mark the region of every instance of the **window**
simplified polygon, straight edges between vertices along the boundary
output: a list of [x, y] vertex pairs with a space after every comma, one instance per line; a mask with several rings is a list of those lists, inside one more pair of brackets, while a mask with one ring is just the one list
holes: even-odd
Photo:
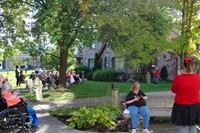
[[104, 67], [106, 70], [107, 64], [107, 57], [105, 57], [104, 63]]
[[91, 69], [95, 68], [94, 67], [94, 59], [88, 59], [88, 67]]
[[112, 60], [112, 67], [114, 70], [116, 65], [115, 64], [115, 57], [113, 57]]
[[115, 58], [115, 70], [119, 71], [123, 71], [124, 69], [124, 59], [122, 58]]

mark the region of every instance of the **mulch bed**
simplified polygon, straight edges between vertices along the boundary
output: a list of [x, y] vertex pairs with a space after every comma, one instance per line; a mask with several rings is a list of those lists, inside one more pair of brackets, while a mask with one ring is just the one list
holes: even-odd
[[[97, 124], [93, 127], [87, 128], [89, 129], [78, 129], [76, 126], [75, 129], [84, 131], [93, 132], [130, 132], [131, 130], [131, 120], [130, 118], [126, 118], [122, 116], [120, 116], [117, 120], [116, 125], [110, 128], [107, 128], [105, 125], [101, 124]], [[56, 118], [60, 121], [67, 125], [69, 125], [69, 122], [65, 121], [68, 119], [73, 115], [57, 116], [54, 115], [55, 119]], [[150, 121], [151, 124], [157, 124], [161, 125], [161, 123], [151, 118]], [[139, 123], [142, 123], [142, 120], [140, 119]], [[142, 124], [140, 124], [140, 128], [142, 128]], [[163, 122], [165, 124], [170, 122]]]
[[[122, 116], [117, 119], [117, 124], [114, 126], [110, 128], [107, 128], [105, 125], [101, 124], [97, 124], [93, 127], [91, 127], [87, 129], [78, 129], [76, 126], [75, 129], [84, 131], [99, 132], [127, 132], [131, 130], [131, 125], [130, 121], [131, 123], [130, 119], [125, 118]], [[71, 116], [72, 115], [59, 116], [55, 116], [54, 114], [54, 117], [58, 119], [60, 121], [67, 125], [69, 125], [69, 124], [66, 120], [70, 118]]]

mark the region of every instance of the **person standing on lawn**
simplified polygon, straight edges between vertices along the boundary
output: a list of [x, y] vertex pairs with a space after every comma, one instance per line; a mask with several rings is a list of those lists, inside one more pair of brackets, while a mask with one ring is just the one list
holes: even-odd
[[17, 87], [20, 86], [20, 71], [18, 66], [16, 66], [15, 73], [16, 81], [16, 85]]
[[185, 73], [180, 75], [176, 76], [173, 82], [171, 89], [172, 92], [176, 94], [175, 96], [175, 100], [172, 111], [171, 118], [173, 124], [177, 125], [179, 130], [178, 133], [197, 133], [196, 125], [200, 125], [200, 75], [196, 74], [195, 75], [194, 69], [195, 71], [195, 62], [193, 58], [189, 57], [184, 60], [184, 65]]
[[155, 68], [154, 77], [154, 85], [157, 86], [158, 86], [158, 81], [160, 77], [160, 72], [158, 68], [158, 67]]
[[149, 125], [149, 121], [150, 119], [148, 106], [147, 108], [145, 100], [147, 100], [147, 96], [140, 90], [140, 86], [139, 82], [134, 82], [132, 86], [132, 91], [127, 95], [125, 104], [127, 105], [127, 109], [128, 109], [131, 115], [131, 121], [132, 129], [132, 133], [136, 133], [136, 129], [138, 126], [139, 115], [140, 113], [143, 118], [143, 132], [146, 133], [150, 133], [149, 129], [148, 131]]

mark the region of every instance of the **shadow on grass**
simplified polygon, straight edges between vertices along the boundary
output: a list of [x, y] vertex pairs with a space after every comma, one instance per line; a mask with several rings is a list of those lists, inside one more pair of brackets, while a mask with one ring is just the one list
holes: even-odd
[[50, 97], [50, 94], [45, 94], [44, 93], [43, 98], [47, 98]]

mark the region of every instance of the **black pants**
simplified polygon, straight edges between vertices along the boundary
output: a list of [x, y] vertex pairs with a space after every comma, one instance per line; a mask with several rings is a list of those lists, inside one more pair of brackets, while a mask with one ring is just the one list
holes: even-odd
[[20, 77], [18, 77], [20, 76], [16, 77], [16, 85], [19, 86], [20, 86]]

